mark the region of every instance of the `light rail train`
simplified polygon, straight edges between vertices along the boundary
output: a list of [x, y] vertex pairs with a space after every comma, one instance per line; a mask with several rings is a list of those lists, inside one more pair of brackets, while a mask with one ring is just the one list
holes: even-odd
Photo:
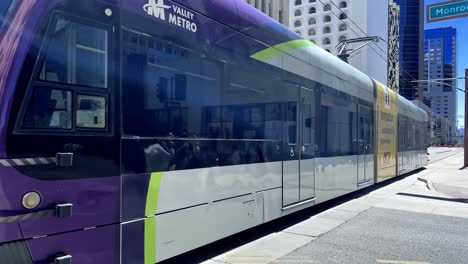
[[37, 0], [2, 0], [0, 6], [0, 264], [48, 263], [146, 263], [156, 263], [261, 224], [331, 199], [415, 170], [427, 164], [427, 116], [425, 112], [376, 81], [312, 43], [302, 38], [240, 0]]

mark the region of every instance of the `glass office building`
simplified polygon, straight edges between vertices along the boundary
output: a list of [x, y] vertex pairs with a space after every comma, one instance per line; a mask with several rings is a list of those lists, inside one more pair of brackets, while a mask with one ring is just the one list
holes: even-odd
[[428, 80], [445, 79], [452, 79], [422, 85], [424, 93], [424, 97], [431, 101], [431, 108], [435, 116], [440, 119], [441, 118], [448, 120], [449, 126], [448, 134], [450, 142], [454, 142], [457, 135], [457, 93], [456, 86], [457, 82], [453, 78], [457, 77], [456, 68], [457, 70], [457, 46], [456, 29], [451, 27], [446, 28], [438, 28], [425, 31], [424, 63], [425, 69], [423, 78]]
[[419, 85], [416, 83], [412, 83], [413, 80], [419, 80], [423, 72], [423, 54], [422, 54], [424, 42], [423, 36], [424, 26], [424, 1], [416, 0], [394, 0], [400, 7], [400, 75], [399, 88], [400, 94], [409, 100], [414, 100], [418, 98], [420, 94], [419, 89]]

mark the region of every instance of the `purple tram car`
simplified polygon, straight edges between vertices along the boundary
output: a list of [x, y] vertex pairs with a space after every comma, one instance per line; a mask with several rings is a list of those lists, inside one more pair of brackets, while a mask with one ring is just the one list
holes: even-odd
[[156, 263], [280, 217], [419, 168], [426, 165], [426, 113], [374, 80], [256, 10], [241, 0], [40, 0], [1, 0], [0, 8], [0, 263], [12, 264], [43, 263]]

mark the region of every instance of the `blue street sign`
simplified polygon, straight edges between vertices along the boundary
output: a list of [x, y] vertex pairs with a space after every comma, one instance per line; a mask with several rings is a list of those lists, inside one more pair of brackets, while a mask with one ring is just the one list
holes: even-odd
[[445, 2], [429, 5], [427, 7], [427, 23], [457, 18], [464, 17], [468, 16], [468, 1], [462, 0], [453, 1]]

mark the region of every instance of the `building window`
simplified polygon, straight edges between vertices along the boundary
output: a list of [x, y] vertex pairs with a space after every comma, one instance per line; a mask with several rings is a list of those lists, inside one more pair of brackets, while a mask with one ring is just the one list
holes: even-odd
[[341, 13], [339, 17], [341, 21], [342, 20], [347, 19], [348, 18], [346, 13]]
[[327, 26], [327, 28], [326, 26], [323, 30], [323, 33], [326, 34], [331, 33], [331, 28]]
[[443, 88], [443, 92], [452, 92], [453, 91], [452, 87], [450, 87], [444, 86]]
[[295, 3], [296, 7], [298, 5], [302, 5], [302, 0], [296, 0]]
[[310, 29], [309, 32], [309, 36], [315, 36], [316, 34], [316, 33], [315, 29]]
[[315, 3], [317, 1], [315, 0], [309, 0], [309, 3]]
[[302, 26], [302, 22], [300, 20], [296, 20], [294, 25], [296, 26], [294, 27], [301, 27]]
[[331, 11], [331, 5], [330, 4], [326, 4], [325, 6], [324, 4], [324, 11]]
[[331, 17], [328, 15], [324, 17], [324, 22], [326, 23], [327, 22], [331, 22]]
[[325, 38], [324, 40], [323, 38], [323, 43], [324, 45], [328, 45], [331, 44], [331, 40], [329, 38]]
[[340, 36], [338, 40], [340, 42], [346, 41], [347, 37], [346, 39], [346, 36]]
[[314, 18], [310, 18], [309, 21], [309, 25], [315, 25], [316, 23], [316, 19]]
[[329, 52], [330, 53], [332, 52], [328, 49], [325, 49], [325, 51]]
[[340, 32], [345, 31], [347, 30], [347, 25], [345, 24], [341, 24], [339, 27], [339, 31], [342, 31]]
[[310, 41], [314, 44], [316, 44], [316, 41], [314, 39], [310, 39]]
[[309, 14], [315, 14], [316, 12], [316, 8], [315, 7], [311, 7], [309, 10]]
[[347, 8], [347, 6], [348, 6], [346, 1], [342, 1], [339, 6], [341, 7], [339, 8]]
[[299, 9], [298, 8], [295, 12], [295, 16], [301, 16], [302, 15], [302, 11]]

